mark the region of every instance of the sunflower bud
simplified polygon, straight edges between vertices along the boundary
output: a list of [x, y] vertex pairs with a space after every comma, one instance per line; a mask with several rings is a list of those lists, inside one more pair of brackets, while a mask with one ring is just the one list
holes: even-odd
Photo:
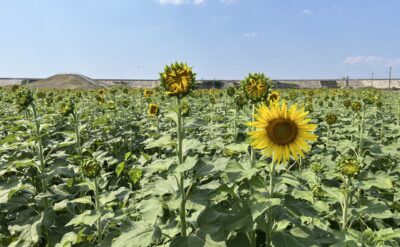
[[340, 173], [341, 173], [345, 176], [352, 177], [356, 176], [360, 171], [361, 170], [361, 166], [360, 164], [355, 158], [351, 157], [344, 157], [338, 162], [338, 166]]
[[233, 97], [235, 95], [236, 91], [234, 87], [229, 87], [227, 90], [227, 95], [231, 97]]
[[246, 104], [246, 99], [241, 95], [236, 95], [234, 99], [236, 106], [240, 109], [242, 109]]
[[311, 165], [311, 170], [316, 174], [322, 174], [324, 170], [324, 169], [321, 163], [319, 162], [312, 162]]
[[32, 93], [28, 88], [24, 87], [19, 87], [16, 91], [16, 95], [15, 102], [19, 111], [21, 111], [25, 110], [33, 103], [34, 99]]
[[94, 178], [100, 175], [101, 169], [100, 163], [96, 160], [92, 158], [84, 160], [80, 167], [80, 169], [83, 175], [88, 178]]
[[312, 193], [315, 198], [320, 198], [324, 197], [325, 193], [325, 191], [323, 190], [321, 185], [319, 184], [315, 184], [312, 188]]
[[334, 113], [328, 113], [327, 115], [326, 113], [325, 120], [326, 121], [328, 125], [332, 125], [336, 123], [337, 121], [337, 115]]
[[358, 101], [356, 101], [352, 103], [351, 106], [351, 107], [354, 112], [356, 112], [360, 111], [362, 106], [360, 102]]
[[170, 66], [166, 66], [163, 73], [160, 73], [162, 87], [164, 88], [168, 96], [173, 96], [182, 97], [188, 94], [194, 87], [195, 79], [196, 74], [192, 72], [192, 68], [190, 68], [187, 64], [179, 63], [175, 63]]
[[351, 106], [352, 103], [351, 100], [347, 99], [348, 100], [343, 101], [343, 105], [347, 108]]
[[262, 73], [256, 73], [252, 74], [250, 73], [242, 82], [243, 88], [246, 98], [252, 101], [253, 103], [260, 102], [266, 99], [268, 95], [269, 91], [272, 87], [272, 83], [271, 79], [267, 77]]

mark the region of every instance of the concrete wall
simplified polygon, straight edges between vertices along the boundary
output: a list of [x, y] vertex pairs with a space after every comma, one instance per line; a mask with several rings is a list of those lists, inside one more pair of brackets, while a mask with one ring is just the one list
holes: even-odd
[[[331, 80], [274, 80], [273, 82], [277, 88], [333, 88], [346, 87], [347, 83], [345, 79], [336, 80], [335, 78]], [[120, 85], [132, 87], [146, 87], [150, 88], [158, 86], [161, 83], [157, 80], [143, 80], [111, 79], [94, 79], [93, 81], [99, 82], [99, 84], [109, 86]], [[349, 79], [348, 83], [348, 87], [352, 88], [373, 87], [383, 89], [389, 88], [389, 80], [387, 79]], [[240, 85], [240, 80], [199, 80], [198, 83], [200, 88], [220, 88]], [[0, 86], [20, 84], [24, 80], [36, 81], [40, 78], [0, 78]], [[391, 79], [390, 86], [393, 89], [400, 89], [400, 79]]]

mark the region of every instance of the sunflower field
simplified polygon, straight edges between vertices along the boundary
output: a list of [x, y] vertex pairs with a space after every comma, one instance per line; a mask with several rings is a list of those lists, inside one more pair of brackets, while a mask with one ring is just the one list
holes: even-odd
[[19, 86], [0, 88], [0, 246], [130, 246], [137, 247], [158, 246], [189, 247], [330, 246], [400, 246], [400, 93], [367, 88], [358, 90], [346, 89], [274, 89], [270, 79], [261, 73], [249, 74], [242, 82], [242, 86], [223, 89], [195, 89], [195, 73], [185, 64], [176, 63], [166, 67], [160, 74], [161, 87], [152, 89], [114, 88], [95, 90], [37, 90]]

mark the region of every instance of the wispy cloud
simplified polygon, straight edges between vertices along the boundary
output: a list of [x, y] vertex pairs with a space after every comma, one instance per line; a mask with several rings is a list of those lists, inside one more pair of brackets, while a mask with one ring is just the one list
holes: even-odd
[[362, 64], [366, 65], [383, 66], [400, 66], [400, 57], [392, 58], [383, 57], [375, 56], [367, 56], [359, 55], [357, 56], [349, 56], [344, 59], [343, 64], [348, 65], [355, 65]]
[[305, 15], [311, 15], [312, 13], [313, 12], [309, 9], [304, 9], [303, 11], [302, 9], [302, 14]]
[[244, 33], [244, 37], [249, 38], [254, 38], [257, 34], [254, 32], [250, 32], [248, 33]]

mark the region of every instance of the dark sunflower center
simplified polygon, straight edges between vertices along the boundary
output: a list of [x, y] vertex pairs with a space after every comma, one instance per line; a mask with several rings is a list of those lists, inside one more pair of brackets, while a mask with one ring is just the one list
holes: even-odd
[[271, 94], [270, 96], [270, 100], [277, 100], [278, 96], [275, 94]]
[[270, 122], [266, 129], [267, 131], [268, 136], [271, 140], [273, 142], [276, 144], [281, 145], [285, 145], [290, 143], [294, 141], [297, 135], [298, 131], [297, 126], [293, 121], [285, 119], [275, 119]]

